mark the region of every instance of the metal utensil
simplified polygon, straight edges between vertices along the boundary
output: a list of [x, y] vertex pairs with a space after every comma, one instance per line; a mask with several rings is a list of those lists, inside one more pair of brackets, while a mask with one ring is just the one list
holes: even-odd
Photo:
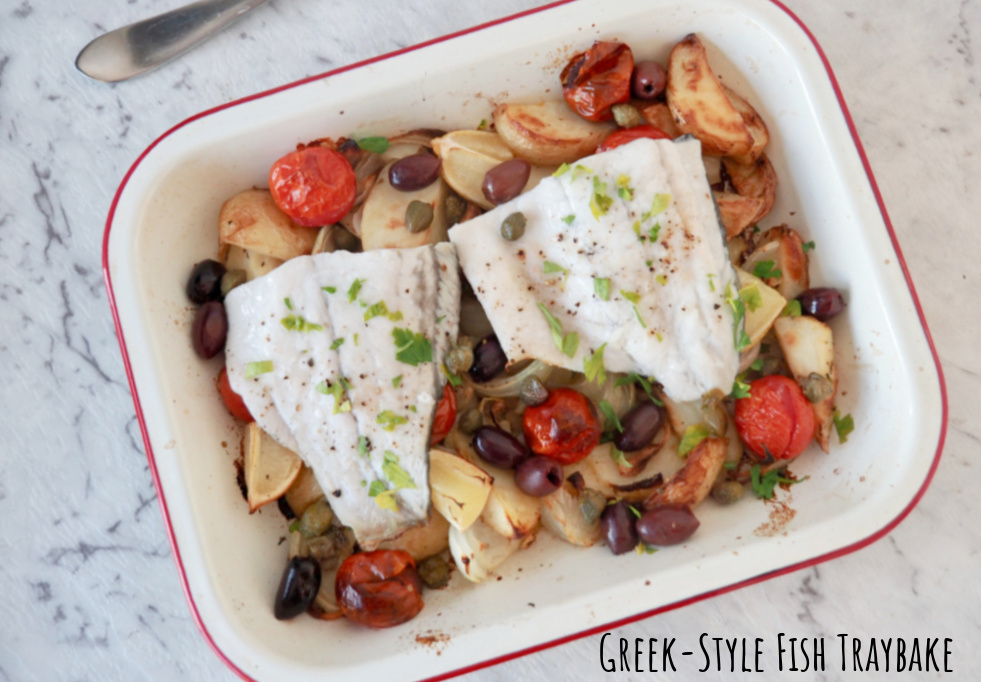
[[169, 12], [114, 30], [93, 40], [79, 54], [76, 60], [76, 67], [85, 74], [97, 80], [115, 82], [133, 77], [155, 68], [195, 46], [267, 0], [201, 0]]

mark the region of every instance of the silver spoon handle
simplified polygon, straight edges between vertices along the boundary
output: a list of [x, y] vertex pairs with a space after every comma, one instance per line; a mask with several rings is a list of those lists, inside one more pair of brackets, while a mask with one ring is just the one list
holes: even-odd
[[76, 61], [77, 68], [90, 77], [107, 82], [119, 81], [141, 74], [166, 62], [196, 45], [267, 0], [199, 0], [199, 1], [157, 16], [111, 31], [90, 42], [80, 53]]

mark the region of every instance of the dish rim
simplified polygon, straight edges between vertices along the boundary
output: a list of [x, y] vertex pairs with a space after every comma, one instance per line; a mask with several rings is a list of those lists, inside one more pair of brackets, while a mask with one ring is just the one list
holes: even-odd
[[[924, 480], [914, 495], [897, 516], [877, 531], [864, 538], [820, 555], [623, 618], [425, 678], [425, 682], [435, 682], [478, 670], [631, 623], [831, 560], [859, 550], [882, 538], [902, 522], [923, 497], [935, 474], [945, 442], [948, 423], [948, 405], [945, 379], [938, 354], [903, 254], [869, 161], [831, 65], [816, 38], [804, 22], [779, 0], [765, 0], [787, 15], [802, 31], [813, 47], [828, 77], [892, 245], [935, 367], [941, 408], [937, 446]], [[146, 147], [123, 176], [111, 203], [104, 230], [102, 253], [103, 276], [123, 363], [168, 539], [177, 567], [182, 588], [194, 621], [205, 640], [221, 661], [243, 680], [253, 680], [224, 653], [212, 637], [200, 614], [192, 593], [175, 534], [138, 392], [113, 288], [109, 264], [110, 233], [119, 201], [134, 172], [156, 146], [179, 130], [197, 120], [221, 111], [342, 73], [358, 69], [465, 35], [573, 3], [578, 0], [557, 0], [550, 3], [493, 20], [266, 90], [204, 110], [185, 119], [167, 130]]]

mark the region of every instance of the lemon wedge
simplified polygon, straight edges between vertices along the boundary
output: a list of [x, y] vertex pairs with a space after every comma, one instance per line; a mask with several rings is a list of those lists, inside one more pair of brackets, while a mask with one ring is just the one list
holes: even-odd
[[248, 424], [243, 439], [244, 469], [250, 513], [282, 496], [292, 485], [299, 475], [303, 466], [301, 459], [294, 453], [276, 442], [253, 421]]

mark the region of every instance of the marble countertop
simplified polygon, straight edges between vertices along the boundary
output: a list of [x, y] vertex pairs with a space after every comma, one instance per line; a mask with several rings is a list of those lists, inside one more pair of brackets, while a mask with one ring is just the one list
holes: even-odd
[[[172, 559], [116, 341], [101, 274], [103, 225], [116, 187], [141, 150], [170, 126], [201, 110], [272, 87], [545, 3], [538, 0], [463, 3], [446, 0], [412, 3], [275, 0], [186, 57], [140, 79], [112, 86], [87, 80], [72, 66], [78, 49], [104, 30], [175, 7], [177, 0], [90, 0], [84, 3], [0, 0], [0, 363], [5, 369], [0, 401], [0, 682], [36, 680], [231, 680], [235, 677], [209, 649], [191, 618]], [[784, 1], [812, 30], [830, 60], [867, 151], [932, 332], [946, 377], [950, 409], [946, 448], [932, 484], [916, 509], [885, 538], [853, 554], [620, 628], [614, 635], [695, 640], [705, 631], [772, 640], [781, 632], [810, 637], [846, 633], [862, 638], [950, 638], [952, 674], [942, 679], [977, 679], [981, 671], [981, 589], [976, 574], [981, 562], [981, 412], [972, 396], [981, 393], [981, 360], [978, 353], [981, 232], [981, 194], [971, 184], [981, 173], [981, 4], [976, 0], [896, 0], [887, 5], [870, 0]], [[460, 678], [475, 681], [608, 678], [599, 665], [599, 636], [591, 636]], [[751, 680], [865, 678], [835, 671], [829, 654], [829, 671], [820, 675], [765, 671]], [[741, 675], [709, 671], [696, 679], [742, 679]], [[694, 679], [689, 668], [665, 679]], [[640, 679], [641, 674], [619, 673], [617, 679]]]

